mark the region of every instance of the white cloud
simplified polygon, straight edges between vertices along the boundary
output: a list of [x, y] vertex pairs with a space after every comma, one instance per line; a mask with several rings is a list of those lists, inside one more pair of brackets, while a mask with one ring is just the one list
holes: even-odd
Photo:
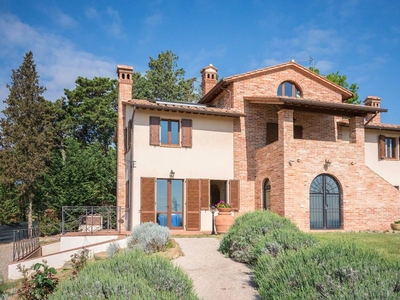
[[121, 18], [119, 15], [118, 11], [108, 7], [105, 12], [99, 12], [94, 8], [90, 7], [85, 10], [85, 14], [88, 19], [94, 22], [101, 28], [114, 37], [118, 37], [122, 38], [124, 37], [123, 30], [123, 23]]
[[[42, 29], [37, 29], [24, 23], [16, 17], [12, 15], [0, 15], [0, 101], [5, 99], [8, 95], [8, 91], [5, 87], [6, 83], [10, 83], [11, 70], [16, 69], [21, 65], [25, 53], [29, 51], [33, 52], [38, 74], [40, 78], [39, 84], [45, 86], [47, 90], [44, 95], [48, 100], [55, 100], [61, 97], [64, 93], [64, 88], [73, 89], [75, 86], [75, 81], [78, 76], [93, 78], [94, 76], [115, 78], [115, 71], [116, 63], [109, 59], [97, 56], [93, 54], [78, 49], [68, 40], [63, 37], [50, 33]], [[0, 110], [4, 109], [4, 104], [0, 103]]]
[[162, 14], [155, 14], [150, 16], [149, 16], [145, 18], [145, 23], [147, 27], [154, 27], [158, 25], [162, 22]]

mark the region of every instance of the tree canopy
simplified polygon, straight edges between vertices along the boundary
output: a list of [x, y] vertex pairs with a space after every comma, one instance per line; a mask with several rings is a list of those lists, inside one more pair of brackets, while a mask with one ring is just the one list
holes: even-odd
[[[348, 99], [346, 103], [356, 104], [360, 104], [362, 100], [359, 100], [358, 90], [359, 88], [356, 83], [349, 84], [347, 81], [347, 76], [345, 75], [340, 75], [338, 70], [337, 72], [328, 74], [327, 76], [322, 75], [323, 76], [330, 81], [342, 87], [347, 89], [352, 92], [354, 96]], [[310, 67], [309, 69], [317, 74], [321, 75], [318, 69], [314, 67]]]
[[166, 52], [161, 52], [156, 59], [151, 57], [148, 65], [149, 69], [143, 77], [139, 72], [135, 72], [133, 78], [134, 82], [132, 94], [133, 98], [142, 99], [148, 99], [165, 101], [192, 102], [196, 102], [200, 99], [200, 95], [196, 92], [194, 87], [195, 77], [187, 79], [185, 79], [185, 70], [182, 68], [178, 68], [178, 56], [171, 51], [167, 50]]
[[65, 134], [75, 137], [78, 141], [84, 145], [91, 144], [98, 141], [103, 147], [104, 152], [107, 153], [107, 149], [112, 143], [117, 120], [117, 80], [101, 77], [96, 77], [90, 79], [79, 77], [75, 80], [76, 86], [74, 90], [64, 89], [65, 96], [58, 103], [58, 107], [61, 111], [59, 114], [60, 119], [58, 128]]
[[39, 85], [39, 79], [34, 62], [32, 52], [28, 52], [25, 56], [22, 65], [16, 70], [12, 70], [12, 81], [11, 85], [6, 84], [10, 92], [8, 98], [4, 100], [6, 107], [3, 111], [4, 117], [0, 121], [0, 157], [2, 174], [1, 178], [3, 182], [12, 185], [16, 188], [27, 207], [28, 213], [28, 228], [32, 227], [32, 206], [36, 182], [42, 176], [46, 169], [46, 163], [50, 160], [52, 145], [52, 126], [53, 116], [50, 102], [41, 97], [46, 88]]

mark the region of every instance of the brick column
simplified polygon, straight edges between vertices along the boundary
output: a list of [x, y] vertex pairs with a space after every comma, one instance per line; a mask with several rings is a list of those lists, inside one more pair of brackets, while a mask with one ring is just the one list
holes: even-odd
[[288, 141], [292, 140], [293, 138], [293, 110], [285, 109], [281, 109], [283, 110], [278, 111], [278, 124], [279, 140], [285, 144], [287, 140]]
[[118, 108], [117, 131], [117, 197], [117, 201], [116, 205], [125, 208], [126, 196], [126, 175], [125, 173], [126, 169], [125, 162], [125, 138], [124, 134], [125, 122], [125, 105], [121, 102], [127, 101], [132, 99], [132, 89], [133, 81], [132, 79], [133, 67], [129, 66], [119, 65], [117, 66], [118, 84]]
[[364, 118], [359, 116], [355, 116], [350, 118], [349, 123], [350, 143], [362, 144], [363, 146], [364, 142]]

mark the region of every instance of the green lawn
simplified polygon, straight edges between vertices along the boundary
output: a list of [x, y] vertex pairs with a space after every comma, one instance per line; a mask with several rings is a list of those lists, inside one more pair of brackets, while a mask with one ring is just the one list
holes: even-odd
[[375, 249], [384, 256], [391, 260], [396, 261], [394, 260], [400, 261], [400, 234], [388, 233], [338, 233], [311, 233], [315, 236], [321, 241], [334, 240], [353, 241], [360, 244], [368, 246]]

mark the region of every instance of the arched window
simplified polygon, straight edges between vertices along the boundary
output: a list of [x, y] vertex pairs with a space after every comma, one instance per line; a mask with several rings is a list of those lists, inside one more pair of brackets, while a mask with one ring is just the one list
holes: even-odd
[[277, 91], [277, 95], [279, 96], [283, 96], [301, 98], [302, 96], [302, 94], [299, 88], [294, 83], [287, 81], [285, 81], [280, 84]]
[[310, 188], [310, 229], [333, 229], [342, 227], [341, 212], [341, 194], [338, 182], [332, 177], [326, 174], [320, 174], [312, 182]]
[[270, 210], [271, 204], [271, 200], [270, 196], [271, 188], [270, 180], [268, 179], [267, 178], [264, 182], [263, 187], [263, 209], [268, 210]]

